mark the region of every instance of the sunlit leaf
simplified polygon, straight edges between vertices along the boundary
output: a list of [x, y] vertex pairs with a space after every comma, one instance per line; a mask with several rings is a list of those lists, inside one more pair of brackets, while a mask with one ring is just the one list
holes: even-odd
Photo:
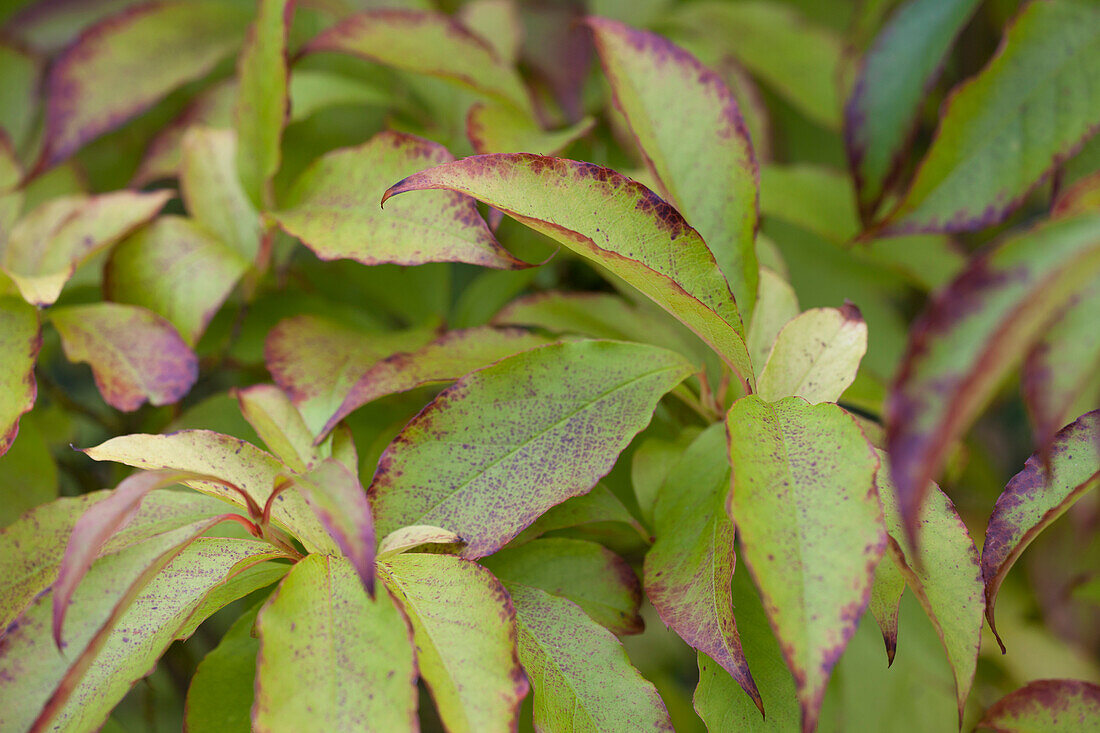
[[17, 437], [20, 417], [34, 406], [37, 391], [34, 369], [40, 345], [40, 327], [37, 309], [17, 298], [9, 296], [0, 296], [0, 388], [0, 455], [6, 453]]
[[1003, 698], [987, 711], [978, 726], [978, 730], [991, 730], [1000, 733], [1029, 733], [1036, 730], [1045, 733], [1075, 733], [1093, 728], [1100, 714], [1100, 686], [1086, 681], [1045, 679], [1034, 681]]

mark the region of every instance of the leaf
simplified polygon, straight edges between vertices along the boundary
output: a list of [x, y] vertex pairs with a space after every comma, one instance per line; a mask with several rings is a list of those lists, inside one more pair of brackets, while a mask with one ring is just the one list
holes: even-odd
[[353, 569], [341, 559], [312, 554], [296, 564], [261, 611], [256, 626], [259, 638], [255, 701], [252, 713], [254, 731], [332, 730], [367, 730], [390, 731], [416, 730], [416, 666], [408, 623], [386, 592], [371, 599], [365, 593]]
[[778, 274], [769, 269], [761, 268], [759, 279], [758, 298], [748, 328], [746, 340], [752, 363], [763, 369], [783, 327], [800, 313], [797, 294], [788, 282]]
[[145, 402], [158, 406], [175, 403], [188, 393], [198, 377], [198, 359], [170, 323], [154, 313], [138, 306], [102, 302], [93, 304], [50, 309], [50, 320], [60, 335], [66, 357], [73, 362], [86, 362], [91, 366], [97, 387], [107, 403], [122, 411], [135, 411]]
[[453, 160], [448, 150], [435, 143], [403, 133], [386, 131], [378, 134], [362, 145], [333, 151], [316, 160], [295, 182], [286, 208], [270, 216], [289, 234], [297, 237], [323, 260], [345, 258], [369, 265], [387, 263], [414, 265], [430, 262], [462, 262], [501, 269], [519, 269], [527, 266], [498, 244], [470, 198], [448, 192], [433, 193], [424, 198], [402, 201], [382, 211], [375, 205], [389, 183], [423, 168]]
[[674, 353], [634, 344], [592, 341], [546, 346], [518, 354], [466, 376], [444, 391], [403, 430], [381, 457], [370, 492], [378, 529], [384, 535], [402, 526], [420, 524], [447, 527], [468, 542], [462, 556], [476, 559], [498, 550], [550, 507], [587, 492], [612, 468], [620, 452], [649, 421], [659, 399], [687, 376], [691, 367]]
[[631, 664], [622, 645], [613, 634], [595, 623], [573, 602], [536, 588], [518, 585], [508, 585], [516, 606], [519, 656], [534, 688], [534, 725], [537, 731], [595, 731], [600, 730], [673, 731], [667, 710], [656, 689]]
[[462, 538], [453, 532], [442, 528], [423, 525], [415, 525], [398, 529], [384, 537], [379, 544], [377, 558], [381, 561], [425, 545], [459, 545], [463, 543]]
[[515, 612], [509, 595], [488, 570], [472, 562], [449, 555], [406, 553], [392, 558], [378, 567], [381, 577], [409, 618], [421, 676], [429, 688], [446, 730], [452, 733], [509, 731], [517, 725], [520, 703], [530, 688], [516, 655]]
[[895, 182], [917, 131], [919, 108], [942, 72], [946, 58], [957, 37], [979, 6], [979, 0], [910, 0], [895, 11], [888, 22], [877, 34], [872, 45], [860, 61], [853, 91], [845, 107], [845, 141], [849, 163], [856, 183], [861, 214], [866, 221], [870, 220], [886, 192], [886, 188]]
[[1001, 583], [1017, 559], [1037, 535], [1064, 513], [1087, 491], [1097, 486], [1100, 478], [1100, 409], [1082, 416], [1057, 434], [1050, 448], [1049, 472], [1042, 453], [1033, 454], [1026, 462], [1024, 469], [1011, 479], [996, 502], [986, 530], [981, 559], [981, 568], [985, 584], [985, 612], [991, 628], [997, 634], [994, 611]]
[[670, 470], [658, 494], [654, 514], [655, 542], [645, 556], [644, 574], [646, 594], [665, 623], [691, 647], [706, 654], [724, 668], [738, 683], [763, 713], [763, 705], [743, 652], [735, 618], [731, 586], [736, 560], [734, 547], [735, 529], [724, 509], [730, 483], [730, 470], [727, 458], [725, 427], [715, 423], [695, 439]]
[[191, 733], [248, 733], [252, 730], [250, 712], [253, 702], [259, 640], [253, 636], [253, 628], [262, 602], [256, 604], [237, 619], [214, 648], [207, 653], [197, 667], [188, 687], [184, 712], [184, 727]]
[[233, 602], [242, 599], [259, 590], [266, 588], [279, 581], [293, 567], [286, 562], [287, 556], [272, 546], [269, 555], [243, 559], [234, 567], [232, 577], [224, 583], [211, 590], [189, 616], [187, 623], [176, 632], [176, 640], [188, 640], [207, 619]]
[[0, 244], [0, 268], [10, 276], [27, 302], [39, 306], [53, 305], [62, 289], [79, 265], [97, 252], [111, 245], [154, 217], [172, 195], [167, 191], [144, 193], [119, 191], [95, 196], [76, 195], [53, 198], [29, 212], [13, 229], [6, 243]]
[[637, 183], [613, 171], [587, 163], [523, 154], [503, 154], [472, 157], [415, 174], [393, 185], [383, 199], [413, 190], [441, 188], [471, 195], [552, 238], [625, 280], [692, 329], [718, 352], [742, 379], [751, 385], [753, 376], [743, 338], [743, 327], [728, 285], [702, 239], [668, 203]]
[[552, 155], [566, 148], [574, 142], [588, 134], [595, 127], [595, 118], [585, 117], [572, 125], [559, 130], [545, 131], [530, 117], [511, 106], [477, 102], [470, 107], [466, 120], [466, 135], [475, 151], [481, 153], [523, 152]]
[[768, 360], [758, 377], [758, 393], [764, 400], [773, 402], [788, 396], [800, 396], [812, 404], [823, 402], [837, 402], [846, 389], [854, 382], [861, 360], [867, 349], [868, 328], [858, 308], [847, 302], [842, 308], [818, 308], [807, 311], [792, 320], [780, 330]]
[[957, 87], [941, 112], [939, 129], [905, 196], [882, 223], [880, 232], [890, 234], [941, 231], [969, 231], [997, 224], [1021, 204], [1032, 189], [1091, 135], [1100, 121], [1100, 8], [1089, 0], [1058, 0], [1027, 4], [1009, 26], [995, 56], [978, 75]]
[[261, 225], [258, 213], [243, 189], [234, 164], [238, 147], [235, 134], [229, 130], [218, 130], [202, 127], [190, 127], [182, 136], [179, 170], [179, 183], [183, 200], [190, 215], [236, 251], [250, 263], [255, 261], [260, 247]]
[[527, 92], [515, 70], [499, 59], [492, 46], [451, 18], [441, 13], [391, 9], [379, 9], [352, 15], [321, 33], [306, 45], [302, 53], [312, 53], [326, 51], [347, 53], [402, 70], [441, 78], [527, 112], [532, 110]]
[[327, 434], [335, 425], [361, 406], [387, 395], [408, 391], [427, 384], [453, 381], [472, 371], [514, 354], [547, 344], [547, 338], [519, 329], [494, 329], [487, 326], [450, 331], [414, 351], [397, 353], [377, 362], [364, 371], [346, 393], [346, 397], [321, 429], [321, 435]]
[[631, 481], [638, 506], [639, 512], [648, 525], [652, 526], [654, 521], [654, 508], [658, 498], [658, 494], [673, 467], [678, 463], [683, 454], [702, 430], [692, 426], [679, 431], [674, 439], [670, 440], [656, 437], [646, 438], [636, 446], [631, 457]]
[[272, 385], [260, 384], [237, 391], [237, 397], [242, 414], [270, 450], [293, 471], [301, 473], [313, 468], [325, 458], [320, 449], [313, 447], [313, 436], [298, 411], [283, 391]]
[[872, 614], [880, 628], [887, 653], [888, 665], [892, 665], [896, 653], [898, 633], [898, 620], [901, 602], [905, 587], [905, 578], [892, 556], [886, 555], [880, 560], [875, 572], [868, 609]]
[[1046, 733], [1073, 733], [1084, 730], [1093, 725], [1100, 714], [1100, 687], [1087, 681], [1046, 679], [1034, 681], [1008, 695], [988, 709], [978, 725], [978, 730], [992, 730], [1001, 733], [1026, 733], [1030, 731], [1042, 731]]
[[232, 6], [219, 2], [189, 0], [139, 5], [108, 18], [87, 29], [52, 62], [46, 85], [45, 141], [38, 167], [43, 170], [64, 160], [89, 141], [135, 117], [178, 86], [205, 75], [236, 46], [248, 16]]
[[34, 368], [41, 342], [38, 310], [17, 298], [0, 295], [0, 362], [3, 366], [0, 370], [0, 455], [5, 454], [15, 440], [19, 429], [19, 418], [32, 408], [36, 399], [37, 391]]
[[278, 170], [281, 160], [281, 138], [289, 113], [290, 104], [288, 88], [289, 80], [287, 38], [295, 7], [295, 0], [260, 0], [257, 15], [248, 32], [238, 65], [238, 94], [235, 116], [238, 144], [236, 164], [243, 188], [256, 208], [264, 208], [271, 203], [270, 181]]
[[21, 419], [19, 427], [19, 440], [11, 445], [11, 449], [0, 458], [0, 527], [7, 527], [30, 509], [54, 500], [58, 497], [60, 486], [58, 467], [40, 425], [49, 424], [32, 415], [31, 419]]
[[6, 80], [0, 92], [0, 126], [15, 149], [20, 151], [27, 144], [36, 124], [40, 103], [40, 90], [45, 60], [37, 54], [16, 43], [6, 41], [0, 44], [0, 75]]
[[461, 23], [491, 45], [497, 57], [504, 63], [514, 66], [519, 58], [522, 41], [523, 29], [518, 7], [513, 0], [472, 0], [461, 6], [457, 12], [457, 16]]
[[1020, 360], [1072, 294], [1100, 272], [1100, 215], [1084, 215], [1050, 222], [1007, 240], [974, 261], [960, 276], [936, 296], [911, 329], [907, 352], [886, 406], [887, 450], [892, 459], [892, 476], [910, 536], [914, 533], [918, 508], [932, 480], [937, 477], [955, 440], [960, 437], [993, 393], [1005, 374]]
[[579, 606], [590, 618], [617, 635], [639, 634], [644, 630], [644, 622], [639, 613], [641, 587], [633, 570], [623, 559], [598, 543], [568, 538], [545, 538], [535, 540], [519, 547], [502, 549], [482, 563], [507, 585], [520, 584], [568, 599]]
[[768, 617], [795, 680], [802, 711], [802, 731], [814, 730], [829, 677], [869, 601], [874, 572], [887, 544], [873, 478], [879, 461], [854, 420], [838, 407], [827, 403], [811, 406], [800, 398], [787, 398], [771, 405], [754, 395], [737, 401], [726, 418], [733, 477], [728, 509], [741, 537], [742, 556], [760, 590]]
[[744, 314], [750, 313], [757, 297], [758, 271], [754, 243], [758, 218], [758, 169], [749, 135], [735, 97], [722, 79], [685, 50], [657, 34], [632, 28], [613, 20], [591, 17], [586, 21], [593, 32], [596, 46], [617, 107], [623, 114], [664, 197], [696, 229], [710, 248]]
[[571, 498], [550, 509], [509, 543], [513, 547], [555, 530], [602, 522], [615, 522], [630, 525], [646, 544], [650, 542], [650, 534], [638, 521], [606, 485], [599, 483], [587, 494]]
[[1100, 170], [1083, 177], [1072, 186], [1058, 194], [1052, 207], [1051, 216], [1057, 217], [1083, 213], [1100, 209]]
[[390, 92], [365, 80], [327, 71], [300, 68], [292, 70], [289, 83], [290, 105], [290, 123], [305, 121], [317, 113], [331, 107], [352, 105], [388, 108], [400, 104], [400, 100]]
[[104, 293], [112, 301], [144, 307], [162, 316], [176, 327], [188, 345], [194, 346], [249, 265], [248, 261], [190, 220], [175, 216], [162, 216], [115, 247], [104, 270]]

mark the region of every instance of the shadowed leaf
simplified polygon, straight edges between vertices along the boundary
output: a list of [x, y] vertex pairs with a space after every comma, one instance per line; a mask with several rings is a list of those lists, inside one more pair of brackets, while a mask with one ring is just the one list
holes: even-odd
[[283, 391], [272, 385], [261, 384], [236, 391], [242, 416], [248, 421], [270, 451], [296, 473], [302, 473], [312, 468], [326, 457], [328, 446], [314, 448], [312, 435], [298, 411]]
[[0, 75], [5, 81], [0, 93], [0, 127], [6, 134], [14, 149], [21, 150], [34, 130], [39, 110], [40, 86], [45, 63], [43, 58], [18, 44], [5, 41], [0, 43]]
[[34, 374], [34, 368], [41, 342], [38, 310], [18, 298], [0, 295], [0, 373], [0, 455], [6, 453], [16, 438], [20, 417], [33, 407], [37, 393], [37, 386]]
[[512, 547], [531, 540], [551, 531], [602, 522], [616, 522], [630, 525], [646, 543], [651, 542], [649, 533], [616, 496], [602, 482], [586, 494], [572, 498], [548, 510], [511, 542]]
[[1100, 685], [1078, 680], [1043, 679], [1034, 681], [1003, 698], [987, 711], [978, 726], [978, 730], [991, 730], [1000, 733], [1030, 733], [1037, 730], [1046, 733], [1075, 733], [1092, 729], [1100, 715]]
[[216, 647], [208, 652], [197, 667], [188, 687], [184, 715], [185, 729], [190, 733], [248, 733], [252, 730], [250, 713], [253, 702], [259, 641], [252, 634], [261, 603], [255, 605], [238, 618], [224, 635]]
[[466, 118], [466, 135], [475, 151], [481, 153], [525, 152], [546, 155], [554, 155], [590, 132], [595, 125], [595, 119], [587, 116], [574, 124], [558, 130], [544, 130], [533, 120], [511, 106], [478, 102], [471, 106]]

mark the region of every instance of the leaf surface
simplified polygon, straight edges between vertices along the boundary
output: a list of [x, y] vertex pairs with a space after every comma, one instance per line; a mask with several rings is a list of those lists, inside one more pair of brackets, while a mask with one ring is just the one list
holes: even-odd
[[326, 457], [323, 450], [313, 446], [313, 437], [301, 415], [283, 391], [273, 385], [261, 384], [236, 391], [242, 415], [255, 430], [269, 450], [291, 469], [299, 474], [312, 468]]
[[837, 402], [856, 377], [860, 362], [867, 349], [868, 328], [858, 308], [850, 303], [838, 308], [819, 308], [809, 310], [793, 319], [780, 330], [769, 357], [758, 377], [758, 393], [763, 399], [773, 402], [787, 396], [799, 396], [814, 404], [821, 402]]
[[478, 102], [471, 106], [466, 118], [466, 136], [477, 153], [525, 152], [546, 155], [554, 155], [590, 132], [595, 125], [595, 118], [585, 117], [570, 126], [556, 130], [544, 130], [527, 115], [508, 105], [490, 104]]
[[799, 315], [800, 311], [797, 295], [791, 285], [780, 275], [769, 269], [761, 268], [758, 291], [758, 299], [749, 324], [746, 338], [752, 364], [759, 370], [766, 364], [780, 332], [787, 323]]
[[511, 545], [515, 546], [555, 530], [602, 522], [613, 522], [626, 524], [634, 528], [645, 543], [650, 542], [650, 534], [606, 485], [599, 483], [587, 494], [571, 498], [548, 510], [512, 541]]
[[15, 440], [18, 432], [20, 417], [33, 407], [37, 393], [37, 386], [34, 374], [34, 368], [41, 342], [38, 310], [14, 296], [0, 296], [0, 365], [0, 423], [0, 455], [5, 454]]
[[217, 646], [206, 654], [196, 669], [188, 688], [184, 713], [184, 728], [190, 733], [251, 733], [251, 711], [254, 698], [255, 677], [259, 641], [252, 634], [260, 604], [256, 604], [237, 619], [221, 639]]
[[240, 181], [234, 164], [239, 146], [234, 131], [192, 126], [184, 133], [180, 145], [179, 183], [183, 200], [190, 215], [198, 222], [236, 251], [250, 263], [255, 260], [260, 247], [261, 225], [258, 212], [249, 199]]
[[991, 730], [1000, 733], [1027, 733], [1031, 731], [1042, 731], [1046, 733], [1074, 733], [1092, 728], [1100, 715], [1100, 686], [1086, 681], [1059, 679], [1045, 679], [1032, 682], [1003, 698], [988, 710], [978, 726], [978, 730]]

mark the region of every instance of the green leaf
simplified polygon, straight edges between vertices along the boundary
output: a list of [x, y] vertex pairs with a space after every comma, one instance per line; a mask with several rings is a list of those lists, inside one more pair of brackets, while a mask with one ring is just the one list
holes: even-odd
[[1100, 484], [1100, 410], [1094, 410], [1063, 429], [1056, 436], [1049, 450], [1049, 466], [1043, 459], [1043, 453], [1036, 453], [1028, 459], [1023, 470], [1011, 479], [997, 501], [987, 526], [981, 558], [981, 567], [985, 582], [986, 614], [991, 627], [996, 634], [995, 606], [1001, 583], [1017, 559], [1036, 536], [1063, 514], [1086, 492]]
[[789, 398], [770, 405], [755, 395], [737, 401], [726, 418], [733, 477], [728, 509], [740, 535], [743, 558], [757, 584], [789, 668], [795, 676], [804, 732], [815, 729], [828, 677], [856, 628], [857, 622], [868, 604], [875, 569], [887, 544], [873, 478], [880, 462], [855, 421], [840, 408], [832, 404], [809, 405], [800, 398]]
[[290, 106], [290, 123], [303, 122], [320, 111], [336, 106], [370, 106], [386, 108], [400, 104], [400, 99], [390, 92], [365, 80], [325, 71], [306, 69], [293, 69], [289, 84]]
[[552, 531], [600, 522], [613, 522], [626, 524], [634, 528], [645, 543], [651, 542], [649, 533], [606, 485], [599, 483], [587, 494], [571, 498], [550, 509], [541, 516], [510, 543], [513, 547]]
[[758, 220], [757, 190], [759, 173], [753, 149], [735, 97], [720, 77], [683, 49], [660, 36], [607, 19], [588, 18], [617, 109], [621, 109], [664, 196], [700, 234], [712, 252], [744, 314], [750, 313], [756, 300], [758, 273], [754, 242]]
[[631, 482], [640, 513], [645, 521], [652, 527], [654, 520], [654, 509], [660, 490], [672, 468], [676, 465], [685, 451], [701, 431], [693, 426], [681, 430], [672, 441], [657, 437], [649, 437], [640, 442], [634, 450], [631, 459]]
[[378, 528], [383, 535], [405, 525], [426, 524], [453, 530], [468, 543], [462, 555], [473, 559], [498, 550], [549, 508], [569, 498], [588, 492], [613, 466], [619, 454], [650, 419], [659, 399], [687, 376], [691, 368], [681, 357], [665, 350], [633, 344], [591, 341], [547, 346], [523, 352], [467, 376], [443, 392], [410, 423], [383, 453], [370, 491]]
[[523, 28], [517, 5], [513, 0], [471, 0], [460, 7], [456, 15], [460, 22], [491, 45], [497, 57], [504, 63], [514, 66], [518, 60], [523, 39]]
[[6, 243], [0, 243], [0, 268], [12, 278], [27, 301], [35, 305], [53, 305], [66, 283], [80, 264], [97, 252], [111, 245], [154, 217], [172, 195], [167, 191], [144, 193], [119, 191], [95, 196], [76, 195], [53, 198], [29, 212], [13, 229]]
[[498, 329], [487, 327], [479, 327], [469, 329], [450, 331], [416, 350], [399, 353], [379, 361], [364, 371], [347, 392], [346, 396], [321, 430], [322, 435], [327, 434], [335, 425], [361, 406], [387, 395], [408, 391], [423, 385], [453, 381], [472, 371], [514, 354], [547, 344], [547, 338], [519, 329]]
[[0, 91], [0, 125], [15, 150], [22, 150], [28, 142], [37, 120], [40, 102], [39, 90], [45, 65], [44, 59], [26, 48], [10, 42], [2, 42], [0, 46], [0, 76], [6, 81]]
[[978, 75], [959, 86], [944, 107], [936, 136], [905, 196], [881, 225], [883, 231], [891, 234], [934, 231], [966, 231], [995, 225], [1021, 204], [1031, 190], [1094, 131], [1100, 120], [1100, 9], [1091, 0], [1056, 0], [1027, 4], [1009, 26], [996, 55]]
[[[23, 189], [18, 186], [24, 174], [20, 163], [5, 134], [0, 129], [0, 252], [4, 252], [4, 246], [22, 212], [26, 197]], [[10, 290], [5, 285], [0, 292]]]
[[482, 562], [496, 577], [509, 586], [519, 584], [538, 589], [574, 602], [593, 620], [617, 635], [637, 634], [644, 630], [644, 623], [639, 613], [641, 587], [633, 570], [622, 558], [595, 542], [565, 538], [546, 538], [532, 541], [519, 547], [502, 549]]
[[916, 132], [921, 104], [942, 71], [946, 57], [956, 38], [980, 4], [980, 0], [909, 0], [895, 11], [889, 21], [879, 32], [870, 48], [860, 61], [853, 92], [845, 107], [845, 141], [850, 165], [856, 182], [861, 213], [866, 220], [870, 220], [889, 186], [895, 182]]
[[33, 508], [56, 499], [59, 491], [59, 476], [57, 464], [50, 451], [50, 447], [39, 425], [42, 421], [32, 414], [31, 418], [24, 417], [19, 424], [19, 440], [12, 444], [11, 449], [0, 458], [0, 529], [14, 523], [22, 514]]
[[523, 154], [499, 154], [473, 157], [427, 170], [402, 180], [387, 191], [383, 200], [407, 191], [442, 188], [474, 196], [597, 263], [635, 287], [688, 326], [717, 351], [742, 380], [752, 385], [753, 375], [744, 341], [741, 319], [725, 279], [699, 234], [666, 202], [641, 185], [609, 169], [587, 163]]
[[333, 151], [316, 160], [295, 182], [285, 209], [270, 215], [284, 231], [298, 238], [323, 260], [345, 258], [369, 265], [388, 263], [415, 265], [430, 262], [462, 262], [501, 269], [518, 269], [528, 266], [514, 257], [496, 241], [470, 199], [451, 192], [432, 193], [425, 197], [398, 202], [383, 211], [376, 206], [387, 185], [418, 170], [454, 159], [442, 145], [402, 133], [385, 131], [360, 146]]
[[41, 342], [38, 310], [17, 298], [0, 295], [0, 365], [0, 423], [0, 455], [5, 454], [15, 440], [19, 429], [19, 418], [33, 407], [37, 392], [34, 368]]
[[727, 460], [725, 426], [716, 423], [698, 436], [672, 467], [659, 492], [654, 512], [656, 540], [645, 556], [644, 574], [646, 594], [665, 623], [691, 647], [706, 654], [724, 668], [763, 712], [763, 705], [743, 652], [735, 618], [731, 586], [736, 560], [734, 547], [735, 529], [724, 508], [730, 484], [730, 468]]
[[216, 647], [206, 654], [196, 669], [187, 691], [184, 719], [185, 729], [191, 733], [251, 733], [251, 709], [253, 702], [259, 640], [253, 636], [253, 628], [262, 603], [258, 603], [239, 617], [228, 630]]
[[842, 308], [818, 308], [807, 311], [792, 320], [780, 330], [768, 360], [758, 377], [758, 395], [771, 403], [787, 396], [800, 396], [812, 404], [823, 402], [837, 402], [846, 389], [854, 382], [862, 357], [866, 354], [868, 330], [859, 309], [847, 302]]
[[411, 622], [420, 674], [430, 690], [445, 727], [451, 733], [512, 731], [517, 723], [520, 703], [530, 688], [516, 655], [515, 611], [507, 592], [488, 570], [472, 562], [450, 555], [406, 553], [392, 558], [379, 566], [379, 573]]
[[614, 635], [594, 622], [573, 602], [536, 588], [516, 584], [508, 586], [516, 607], [519, 655], [534, 690], [534, 725], [537, 731], [673, 731], [667, 710], [656, 689], [631, 664], [621, 643]]
[[880, 560], [875, 572], [868, 609], [879, 626], [887, 653], [888, 665], [892, 665], [897, 650], [898, 622], [901, 601], [905, 588], [905, 577], [892, 555], [887, 554]]
[[323, 450], [313, 445], [313, 436], [299, 412], [281, 389], [272, 385], [261, 384], [236, 391], [242, 415], [255, 430], [269, 450], [295, 472], [302, 473], [312, 468], [326, 457]]
[[210, 591], [190, 615], [186, 624], [177, 631], [176, 639], [185, 641], [190, 638], [205, 621], [218, 611], [258, 590], [268, 587], [280, 580], [291, 568], [286, 556], [272, 547], [269, 555], [246, 558], [238, 563], [234, 568], [230, 579]]
[[595, 118], [585, 117], [572, 125], [558, 130], [546, 131], [528, 116], [509, 105], [489, 104], [478, 102], [471, 106], [466, 118], [466, 136], [477, 153], [527, 152], [553, 156], [590, 132], [595, 125]]
[[1092, 728], [1100, 715], [1100, 686], [1086, 681], [1072, 680], [1047, 679], [1034, 681], [1008, 695], [987, 710], [978, 726], [978, 730], [991, 730], [1000, 733], [1029, 733], [1036, 730], [1045, 733], [1075, 733]]
[[193, 347], [250, 264], [243, 257], [188, 219], [175, 216], [162, 216], [115, 247], [105, 268], [104, 289], [106, 297], [115, 302], [142, 306], [162, 316], [174, 325], [189, 345]]
[[259, 637], [259, 655], [256, 673], [256, 694], [252, 717], [254, 728], [262, 731], [347, 730], [416, 731], [416, 668], [409, 625], [386, 592], [369, 599], [351, 566], [340, 558], [312, 554], [296, 564], [261, 611], [256, 626]]
[[752, 362], [758, 369], [762, 369], [771, 353], [780, 332], [787, 323], [799, 315], [800, 311], [797, 295], [792, 286], [780, 275], [769, 269], [761, 268], [759, 279], [758, 298], [747, 330], [747, 344]]
[[1088, 214], [1049, 222], [1007, 240], [977, 259], [948, 288], [938, 294], [910, 331], [908, 350], [886, 408], [887, 448], [892, 460], [892, 479], [898, 491], [902, 514], [913, 535], [918, 508], [931, 481], [937, 477], [955, 440], [961, 437], [1005, 376], [1020, 360], [1075, 291], [1093, 279], [1100, 270], [1100, 215]]
[[232, 4], [202, 0], [179, 1], [140, 5], [104, 20], [84, 32], [52, 62], [47, 82], [46, 133], [39, 168], [46, 168], [65, 160], [84, 144], [146, 110], [167, 93], [186, 82], [204, 76], [237, 45], [248, 17]]
[[50, 320], [59, 333], [66, 357], [73, 362], [86, 362], [91, 366], [97, 387], [107, 403], [122, 411], [134, 411], [147, 401], [157, 406], [175, 403], [188, 393], [198, 377], [198, 360], [171, 323], [152, 312], [138, 306], [101, 302], [87, 305], [50, 309]]

